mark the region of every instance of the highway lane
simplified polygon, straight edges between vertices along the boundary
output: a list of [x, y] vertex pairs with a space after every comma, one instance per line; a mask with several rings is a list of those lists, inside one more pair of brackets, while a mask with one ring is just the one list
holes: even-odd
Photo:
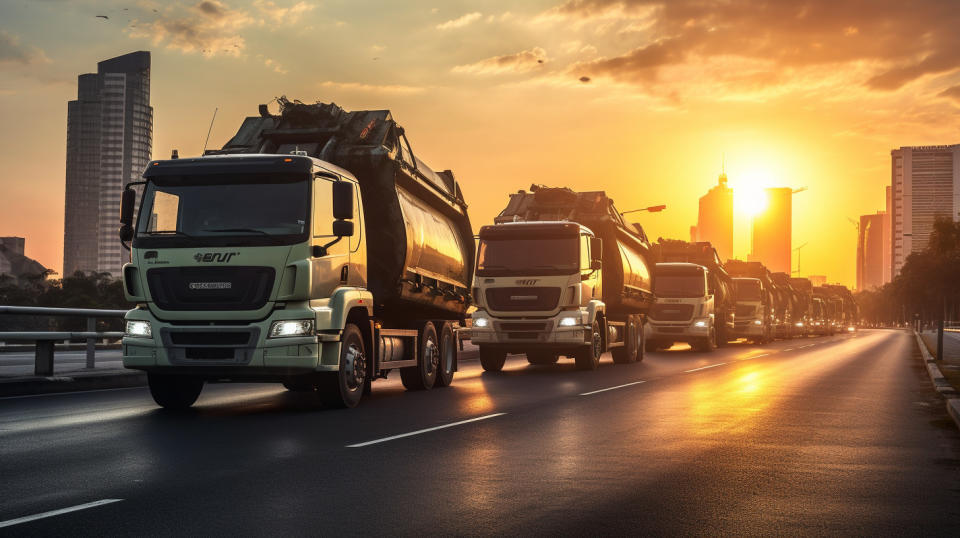
[[640, 365], [613, 365], [608, 356], [598, 372], [576, 372], [570, 362], [551, 367], [533, 367], [513, 356], [502, 374], [484, 374], [475, 362], [465, 363], [451, 388], [406, 394], [396, 379], [375, 382], [373, 396], [351, 411], [318, 410], [309, 395], [289, 393], [270, 385], [208, 385], [195, 412], [177, 416], [154, 408], [144, 388], [0, 400], [0, 472], [5, 486], [0, 496], [0, 523], [99, 501], [120, 500], [1, 528], [20, 533], [142, 534], [389, 533], [393, 534], [662, 533], [680, 534], [923, 533], [956, 535], [960, 528], [960, 440], [913, 354], [916, 340], [902, 331], [864, 331], [854, 335], [780, 342], [761, 347], [734, 345], [711, 354], [677, 351], [652, 354]]

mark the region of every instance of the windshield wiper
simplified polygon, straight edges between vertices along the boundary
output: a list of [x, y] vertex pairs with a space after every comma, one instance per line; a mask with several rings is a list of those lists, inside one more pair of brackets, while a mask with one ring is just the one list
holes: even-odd
[[222, 229], [204, 229], [199, 231], [204, 232], [222, 233], [241, 232], [249, 232], [258, 233], [264, 235], [270, 235], [269, 233], [262, 230], [249, 228], [224, 228]]
[[157, 230], [159, 231], [145, 232], [141, 235], [177, 235], [193, 239], [197, 238], [194, 236], [178, 230]]

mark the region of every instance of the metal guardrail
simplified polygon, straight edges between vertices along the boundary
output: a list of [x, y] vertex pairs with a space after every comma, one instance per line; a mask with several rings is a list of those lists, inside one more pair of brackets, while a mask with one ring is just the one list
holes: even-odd
[[11, 342], [35, 342], [35, 376], [53, 376], [53, 371], [55, 344], [59, 342], [77, 339], [86, 339], [86, 368], [91, 369], [95, 367], [95, 345], [97, 339], [110, 338], [122, 338], [123, 332], [96, 332], [96, 322], [98, 318], [121, 317], [125, 316], [127, 310], [90, 309], [8, 306], [0, 306], [0, 315], [28, 315], [85, 317], [87, 331], [81, 332], [0, 332], [0, 341]]

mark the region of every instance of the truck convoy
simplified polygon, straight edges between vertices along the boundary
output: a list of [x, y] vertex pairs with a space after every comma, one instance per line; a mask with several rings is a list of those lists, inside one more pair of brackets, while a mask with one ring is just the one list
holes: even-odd
[[553, 364], [562, 356], [573, 357], [578, 369], [591, 370], [598, 368], [601, 353], [611, 349], [615, 363], [630, 363], [643, 359], [643, 339], [645, 315], [653, 303], [649, 257], [649, 243], [641, 226], [627, 224], [603, 191], [582, 192], [534, 185], [529, 190], [512, 194], [508, 204], [495, 219], [495, 224], [481, 227], [473, 292], [477, 309], [472, 315], [471, 341], [478, 346], [482, 367], [487, 371], [501, 371], [507, 353], [525, 353], [531, 364]]
[[833, 300], [838, 306], [836, 321], [838, 330], [843, 331], [855, 330], [859, 320], [859, 309], [852, 292], [845, 286], [837, 284], [823, 286], [823, 288], [831, 294]]
[[773, 289], [774, 285], [769, 270], [759, 262], [746, 262], [738, 260], [727, 260], [726, 269], [733, 276], [737, 304], [735, 316], [735, 336], [744, 338], [755, 343], [766, 343], [774, 339], [776, 299]]
[[404, 386], [411, 390], [450, 385], [457, 367], [456, 330], [470, 306], [474, 243], [465, 201], [451, 171], [436, 172], [415, 156], [405, 132], [388, 110], [346, 111], [334, 104], [306, 104], [281, 98], [279, 115], [261, 104], [259, 116], [246, 118], [228, 144], [201, 157], [152, 161], [145, 171], [138, 217], [134, 223], [135, 184], [123, 191], [120, 236], [123, 243], [132, 242], [131, 262], [122, 267], [125, 296], [137, 306], [127, 314], [122, 354], [125, 367], [146, 371], [151, 393], [158, 404], [171, 409], [192, 406], [207, 381], [281, 382], [292, 391], [315, 391], [328, 406], [355, 407], [374, 380], [398, 369]]
[[653, 281], [656, 301], [648, 316], [646, 346], [647, 351], [670, 348], [675, 342], [686, 342], [696, 351], [710, 351], [727, 342], [734, 334], [734, 312], [737, 304], [734, 293], [734, 281], [726, 271], [715, 250], [709, 242], [690, 243], [678, 240], [665, 240], [661, 238], [652, 247], [652, 257], [655, 261]]

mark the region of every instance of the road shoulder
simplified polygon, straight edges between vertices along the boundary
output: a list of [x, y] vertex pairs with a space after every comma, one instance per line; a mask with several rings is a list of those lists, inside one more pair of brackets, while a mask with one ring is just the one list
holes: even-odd
[[949, 381], [943, 374], [937, 365], [935, 359], [931, 354], [919, 333], [914, 333], [922, 355], [922, 359], [935, 390], [943, 396], [946, 400], [946, 407], [949, 414], [959, 429], [960, 427], [960, 393]]

